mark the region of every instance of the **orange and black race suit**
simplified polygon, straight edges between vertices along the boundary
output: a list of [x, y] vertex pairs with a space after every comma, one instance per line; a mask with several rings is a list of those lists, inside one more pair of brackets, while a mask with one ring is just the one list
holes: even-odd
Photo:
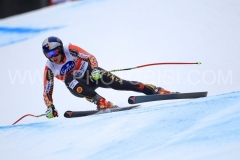
[[[106, 88], [111, 88], [117, 90], [133, 91], [143, 93], [149, 95], [154, 93], [155, 86], [150, 84], [144, 84], [140, 82], [134, 81], [130, 81], [124, 80], [109, 72], [99, 67], [98, 68], [98, 63], [95, 57], [87, 52], [81, 48], [77, 46], [71, 44], [64, 47], [64, 52], [65, 58], [63, 64], [55, 64], [49, 60], [47, 61], [44, 73], [44, 91], [43, 95], [46, 106], [49, 106], [53, 104], [52, 96], [54, 83], [54, 77], [65, 82], [66, 86], [72, 94], [78, 97], [85, 97], [88, 101], [92, 101], [92, 99], [98, 94], [94, 91], [99, 87]], [[101, 79], [96, 81], [90, 78], [91, 72], [96, 69], [101, 71]]]
[[53, 94], [54, 81], [54, 77], [55, 77], [60, 80], [65, 81], [66, 78], [70, 75], [74, 75], [74, 77], [78, 77], [79, 78], [83, 77], [85, 73], [88, 68], [94, 68], [98, 67], [98, 63], [95, 57], [86, 51], [79, 47], [71, 44], [68, 45], [63, 47], [63, 51], [65, 56], [64, 59], [64, 63], [62, 64], [56, 64], [48, 60], [45, 67], [44, 72], [44, 77], [43, 75], [44, 81], [44, 90], [43, 95], [46, 106], [50, 106], [53, 102], [52, 94]]

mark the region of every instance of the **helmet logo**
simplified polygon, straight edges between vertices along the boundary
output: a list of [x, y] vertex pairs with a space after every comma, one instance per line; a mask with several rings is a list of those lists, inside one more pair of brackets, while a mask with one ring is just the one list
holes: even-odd
[[52, 43], [48, 42], [47, 41], [46, 48], [50, 48], [48, 49], [51, 50], [51, 44]]

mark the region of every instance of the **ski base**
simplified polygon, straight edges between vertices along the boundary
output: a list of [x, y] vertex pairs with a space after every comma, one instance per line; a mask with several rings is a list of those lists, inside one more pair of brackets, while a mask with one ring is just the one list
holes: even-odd
[[92, 115], [103, 114], [108, 113], [121, 111], [128, 110], [135, 108], [141, 105], [134, 105], [132, 106], [128, 106], [122, 107], [110, 108], [101, 110], [97, 110], [81, 111], [67, 111], [64, 113], [64, 117], [67, 118], [82, 117]]
[[189, 93], [179, 93], [175, 94], [161, 95], [151, 95], [135, 96], [130, 96], [128, 99], [128, 103], [130, 104], [134, 104], [147, 102], [163, 100], [180, 99], [186, 99], [197, 98], [206, 97], [208, 92], [193, 92]]

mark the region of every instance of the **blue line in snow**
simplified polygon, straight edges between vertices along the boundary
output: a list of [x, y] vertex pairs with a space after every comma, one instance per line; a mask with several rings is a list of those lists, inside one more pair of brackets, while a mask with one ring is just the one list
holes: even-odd
[[11, 27], [13, 28], [9, 27], [0, 27], [0, 32], [3, 33], [11, 33], [9, 34], [16, 33], [20, 33], [18, 34], [27, 33], [37, 33], [46, 31], [50, 30], [59, 29], [63, 27], [57, 27], [43, 28], [35, 29], [37, 28], [32, 28], [16, 27]]
[[0, 40], [0, 47], [6, 46], [9, 45], [23, 41], [27, 40], [28, 39], [32, 38], [39, 34], [43, 32], [60, 29], [64, 27], [64, 26], [51, 27], [45, 28], [30, 28], [24, 27], [6, 27], [0, 26], [0, 35], [2, 40]]

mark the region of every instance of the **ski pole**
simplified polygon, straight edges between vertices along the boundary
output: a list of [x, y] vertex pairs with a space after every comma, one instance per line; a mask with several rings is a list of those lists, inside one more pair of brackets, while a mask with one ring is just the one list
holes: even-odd
[[20, 121], [22, 119], [28, 116], [39, 117], [47, 115], [45, 114], [37, 115], [27, 114], [25, 115], [20, 118], [15, 122], [11, 125], [14, 125]]
[[175, 64], [179, 65], [188, 64], [196, 64], [200, 65], [202, 63], [200, 62], [165, 62], [161, 63], [154, 63], [142, 65], [134, 67], [121, 69], [112, 70], [109, 72], [114, 72], [121, 71], [130, 70], [144, 67], [156, 65], [168, 65]]

